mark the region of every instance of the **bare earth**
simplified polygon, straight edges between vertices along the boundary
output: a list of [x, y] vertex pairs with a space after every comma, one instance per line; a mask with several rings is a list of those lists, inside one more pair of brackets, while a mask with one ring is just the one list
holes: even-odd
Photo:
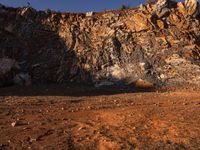
[[167, 92], [150, 92], [146, 93], [132, 90], [98, 90], [80, 87], [58, 87], [50, 85], [20, 89], [16, 87], [5, 88], [0, 90], [0, 149], [42, 149], [85, 150], [95, 149], [102, 150], [134, 149], [141, 150], [162, 149], [177, 150], [192, 149], [196, 150], [200, 149], [200, 90], [182, 90]]

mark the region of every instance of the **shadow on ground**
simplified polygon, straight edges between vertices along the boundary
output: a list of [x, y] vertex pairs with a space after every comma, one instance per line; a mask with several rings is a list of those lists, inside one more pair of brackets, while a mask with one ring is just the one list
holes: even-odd
[[125, 93], [129, 93], [148, 92], [154, 92], [157, 90], [155, 89], [140, 89], [136, 88], [132, 85], [126, 86], [114, 86], [95, 88], [94, 86], [84, 85], [74, 85], [60, 84], [62, 85], [54, 84], [41, 84], [39, 85], [35, 85], [28, 87], [10, 86], [11, 87], [0, 88], [0, 96], [73, 96], [77, 97], [82, 96], [95, 96], [108, 95], [112, 95]]

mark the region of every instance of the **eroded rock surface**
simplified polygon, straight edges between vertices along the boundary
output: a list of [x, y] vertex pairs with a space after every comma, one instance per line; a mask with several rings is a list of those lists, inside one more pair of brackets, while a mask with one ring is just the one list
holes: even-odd
[[98, 85], [104, 85], [101, 83], [118, 84], [124, 83], [127, 84], [134, 83], [139, 80], [143, 80], [152, 84], [159, 85], [165, 85], [200, 84], [200, 50], [199, 5], [196, 0], [187, 0], [184, 2], [174, 2], [165, 0], [161, 0], [154, 4], [141, 5], [139, 8], [117, 11], [108, 11], [100, 13], [91, 12], [84, 14], [61, 13], [50, 11], [37, 11], [31, 8], [14, 8], [0, 7], [0, 58], [9, 58], [14, 59], [18, 62], [21, 72], [26, 72], [31, 75], [32, 83], [38, 83], [55, 82], [59, 83], [68, 82], [77, 82], [90, 83]]

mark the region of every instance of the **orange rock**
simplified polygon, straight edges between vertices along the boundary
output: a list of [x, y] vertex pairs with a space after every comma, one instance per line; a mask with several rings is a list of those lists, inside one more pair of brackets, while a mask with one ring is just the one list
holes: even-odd
[[144, 30], [148, 30], [150, 28], [150, 24], [147, 17], [143, 15], [139, 14], [135, 14], [137, 15], [134, 15], [133, 20], [135, 23], [135, 30], [138, 32]]
[[184, 15], [188, 14], [187, 13], [187, 11], [183, 3], [182, 2], [178, 2], [177, 4], [177, 8], [180, 13]]
[[164, 22], [160, 20], [157, 20], [157, 24], [160, 29], [164, 29], [165, 27]]
[[135, 86], [136, 88], [149, 89], [154, 88], [154, 84], [148, 81], [140, 79], [139, 79], [135, 82]]
[[182, 13], [184, 15], [197, 15], [199, 14], [199, 10], [198, 1], [196, 0], [186, 0], [184, 3], [180, 2], [177, 3], [177, 8], [181, 14]]
[[174, 13], [169, 16], [169, 21], [170, 19], [171, 24], [176, 24], [180, 23], [181, 20], [179, 16]]
[[185, 6], [187, 10], [187, 14], [190, 15], [194, 15], [198, 10], [198, 0], [186, 0], [185, 2]]

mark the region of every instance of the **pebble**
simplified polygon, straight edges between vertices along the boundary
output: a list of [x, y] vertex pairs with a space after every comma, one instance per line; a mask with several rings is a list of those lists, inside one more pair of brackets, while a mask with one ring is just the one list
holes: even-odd
[[17, 121], [13, 122], [11, 124], [12, 127], [16, 127], [18, 125]]
[[189, 105], [187, 103], [183, 103], [183, 105]]
[[194, 105], [200, 105], [200, 102], [198, 102]]

